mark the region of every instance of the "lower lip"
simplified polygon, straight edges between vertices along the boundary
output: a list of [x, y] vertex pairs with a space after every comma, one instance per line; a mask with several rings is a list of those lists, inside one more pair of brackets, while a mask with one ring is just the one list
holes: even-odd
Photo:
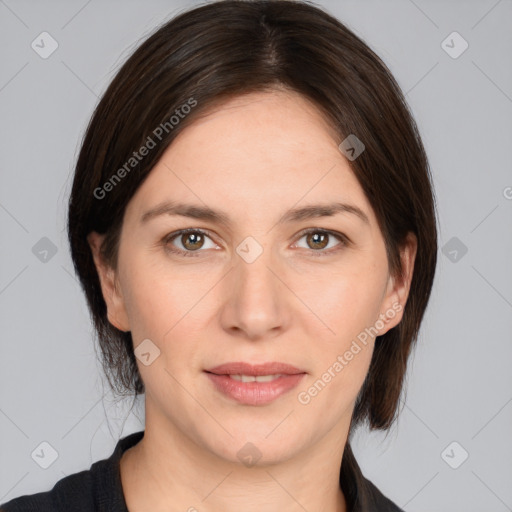
[[219, 375], [207, 372], [205, 372], [218, 390], [227, 396], [242, 404], [249, 405], [264, 405], [273, 401], [298, 385], [300, 381], [305, 375], [305, 373], [281, 376], [269, 382], [243, 382], [235, 380], [227, 375]]

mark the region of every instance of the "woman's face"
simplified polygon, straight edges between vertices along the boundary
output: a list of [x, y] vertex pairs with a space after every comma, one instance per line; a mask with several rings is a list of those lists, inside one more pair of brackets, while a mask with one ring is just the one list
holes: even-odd
[[[174, 433], [185, 444], [232, 462], [248, 456], [263, 462], [282, 461], [323, 446], [343, 450], [355, 402], [368, 370], [376, 337], [399, 323], [408, 291], [407, 282], [398, 282], [389, 275], [384, 241], [371, 207], [330, 130], [312, 104], [295, 93], [274, 92], [253, 94], [234, 99], [188, 127], [178, 136], [137, 191], [126, 209], [120, 241], [117, 274], [98, 266], [110, 321], [122, 330], [131, 331], [146, 392], [146, 427]], [[255, 367], [219, 369], [216, 377], [207, 371], [224, 364], [241, 362], [254, 366], [276, 361], [293, 366], [300, 375], [286, 375], [269, 382], [243, 382], [226, 374], [252, 374]], [[275, 375], [290, 372], [289, 368], [268, 367], [262, 373]], [[94, 252], [101, 237], [93, 233], [90, 240]]]

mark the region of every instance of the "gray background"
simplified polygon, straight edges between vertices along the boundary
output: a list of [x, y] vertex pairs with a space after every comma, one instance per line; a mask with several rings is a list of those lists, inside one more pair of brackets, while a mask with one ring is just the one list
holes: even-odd
[[[360, 430], [352, 442], [364, 474], [406, 511], [512, 511], [512, 343], [512, 165], [512, 1], [326, 1], [318, 2], [354, 30], [385, 60], [406, 94], [419, 126], [430, 159], [438, 200], [441, 249], [435, 285], [417, 348], [410, 361], [402, 413], [397, 425], [388, 436]], [[65, 230], [66, 203], [80, 139], [96, 103], [121, 63], [158, 24], [197, 2], [157, 1], [0, 1], [0, 146], [0, 223], [2, 239], [0, 277], [1, 344], [0, 373], [0, 504], [19, 495], [47, 490], [66, 475], [89, 468], [92, 462], [109, 456], [119, 437], [143, 428], [142, 400], [129, 416], [129, 401], [115, 402], [101, 374], [84, 297], [73, 274]], [[45, 30], [59, 43], [56, 51], [44, 60], [30, 45]], [[43, 442], [48, 442], [59, 456], [47, 470], [39, 466], [46, 462], [32, 453], [53, 453]], [[445, 51], [459, 52], [462, 40], [442, 42], [456, 30], [470, 46], [456, 59]], [[55, 246], [56, 254], [41, 252], [50, 246], [44, 236]], [[462, 464], [464, 450], [470, 455]]]

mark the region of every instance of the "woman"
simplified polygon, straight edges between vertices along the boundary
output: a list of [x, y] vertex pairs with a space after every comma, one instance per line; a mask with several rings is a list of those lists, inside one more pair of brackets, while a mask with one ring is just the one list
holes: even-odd
[[77, 163], [69, 205], [68, 232], [75, 269], [81, 281], [95, 325], [109, 382], [120, 393], [145, 394], [145, 430], [120, 439], [112, 456], [58, 482], [51, 491], [20, 497], [1, 506], [7, 512], [32, 510], [179, 511], [400, 511], [399, 507], [362, 474], [350, 447], [350, 436], [359, 425], [387, 431], [396, 419], [408, 356], [414, 344], [431, 291], [437, 258], [435, 207], [427, 156], [401, 91], [387, 68], [365, 43], [324, 10], [304, 2], [275, 1], [221, 1], [194, 8], [169, 21], [148, 38], [123, 65], [98, 104], [85, 135]]

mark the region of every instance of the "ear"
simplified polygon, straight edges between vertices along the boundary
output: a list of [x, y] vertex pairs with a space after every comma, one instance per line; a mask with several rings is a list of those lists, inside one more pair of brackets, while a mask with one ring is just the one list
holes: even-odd
[[392, 328], [399, 324], [402, 319], [404, 310], [407, 300], [413, 275], [414, 266], [417, 250], [417, 237], [411, 232], [409, 232], [404, 243], [400, 249], [400, 257], [402, 268], [402, 275], [393, 276], [389, 276], [381, 311], [378, 323], [380, 325], [384, 324], [383, 329], [378, 329], [380, 337]]
[[109, 322], [118, 329], [122, 331], [130, 331], [130, 329], [125, 307], [124, 299], [117, 281], [117, 277], [114, 269], [105, 262], [100, 251], [105, 235], [93, 231], [86, 237], [92, 252], [94, 261], [101, 285], [102, 294], [107, 306], [107, 314]]

